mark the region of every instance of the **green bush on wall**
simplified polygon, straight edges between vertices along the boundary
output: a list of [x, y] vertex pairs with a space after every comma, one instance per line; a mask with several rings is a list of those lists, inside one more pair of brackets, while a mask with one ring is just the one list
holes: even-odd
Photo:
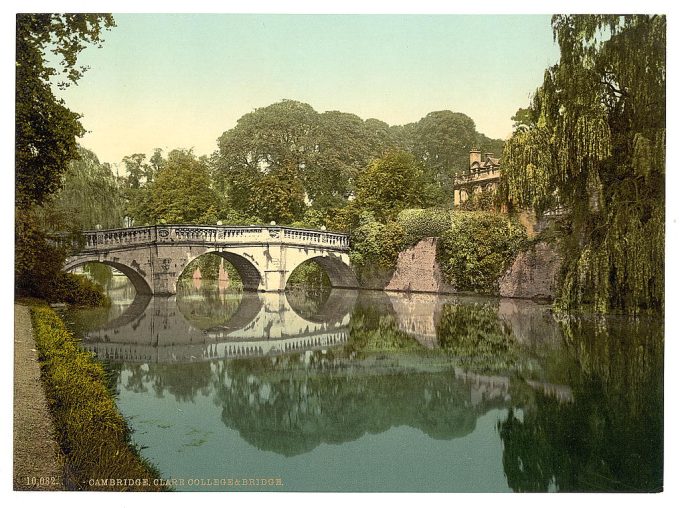
[[518, 222], [504, 215], [488, 212], [471, 212], [457, 211], [451, 214], [452, 224], [451, 228], [440, 236], [437, 246], [437, 258], [446, 281], [460, 291], [471, 291], [481, 293], [495, 293], [498, 289], [498, 279], [504, 272], [508, 264], [527, 241], [526, 231]]
[[404, 231], [406, 244], [412, 245], [424, 238], [431, 237], [438, 237], [446, 231], [450, 229], [452, 224], [451, 217], [451, 210], [439, 208], [430, 208], [428, 209], [406, 209], [399, 213], [397, 217], [397, 221]]
[[361, 216], [359, 226], [351, 232], [351, 246], [350, 259], [360, 283], [365, 286], [378, 286], [387, 283], [396, 266], [398, 255], [406, 246], [404, 240], [405, 234], [403, 229], [399, 223], [392, 221], [385, 223], [378, 222], [370, 212], [364, 212]]

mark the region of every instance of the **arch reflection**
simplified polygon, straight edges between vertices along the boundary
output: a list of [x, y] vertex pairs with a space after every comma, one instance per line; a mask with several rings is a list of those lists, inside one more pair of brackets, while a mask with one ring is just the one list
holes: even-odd
[[139, 362], [183, 362], [218, 359], [276, 355], [292, 351], [332, 347], [346, 343], [349, 336], [348, 327], [352, 308], [356, 299], [356, 290], [334, 290], [328, 301], [334, 308], [326, 312], [320, 310], [312, 321], [301, 316], [291, 307], [284, 293], [234, 293], [212, 297], [193, 298], [192, 294], [167, 296], [138, 296], [122, 314], [103, 323], [101, 319], [81, 326], [84, 339], [83, 346], [103, 359]]

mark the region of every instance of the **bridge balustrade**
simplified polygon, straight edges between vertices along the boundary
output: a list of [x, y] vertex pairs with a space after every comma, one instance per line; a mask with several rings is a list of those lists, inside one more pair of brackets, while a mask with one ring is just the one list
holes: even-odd
[[157, 243], [203, 243], [220, 245], [237, 244], [256, 244], [279, 243], [328, 247], [344, 250], [350, 248], [348, 235], [321, 231], [285, 227], [235, 226], [204, 226], [182, 225], [157, 225], [153, 226], [89, 231], [82, 232], [84, 242], [78, 250], [82, 252], [112, 249], [130, 246]]

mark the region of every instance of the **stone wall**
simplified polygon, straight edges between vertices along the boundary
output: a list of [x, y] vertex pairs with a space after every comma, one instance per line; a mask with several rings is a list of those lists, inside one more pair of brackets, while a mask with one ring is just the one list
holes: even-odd
[[[511, 298], [524, 298], [542, 300], [551, 300], [555, 299], [556, 278], [562, 262], [562, 258], [555, 246], [540, 241], [527, 251], [520, 252], [506, 272], [499, 280], [499, 296]], [[436, 258], [436, 238], [425, 238], [414, 246], [400, 253], [397, 262], [397, 266], [391, 278], [383, 289], [390, 291], [399, 291], [441, 293], [456, 293], [455, 288], [445, 282]]]
[[510, 267], [499, 280], [499, 292], [501, 297], [524, 298], [551, 300], [555, 299], [556, 279], [562, 262], [562, 258], [555, 246], [544, 242], [539, 242], [528, 250], [519, 253]]
[[436, 238], [425, 238], [412, 247], [400, 253], [397, 262], [397, 266], [390, 280], [384, 289], [396, 291], [428, 292], [449, 293], [455, 292], [454, 288], [444, 282], [442, 274], [436, 259]]

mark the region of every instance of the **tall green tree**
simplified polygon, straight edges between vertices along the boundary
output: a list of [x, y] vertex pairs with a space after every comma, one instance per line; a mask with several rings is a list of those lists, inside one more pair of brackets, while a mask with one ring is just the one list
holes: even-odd
[[302, 218], [306, 210], [305, 195], [304, 189], [297, 165], [293, 163], [289, 163], [276, 168], [258, 179], [252, 190], [252, 197], [249, 212], [267, 222], [273, 221], [279, 224], [290, 224]]
[[360, 212], [365, 211], [371, 212], [377, 221], [382, 222], [396, 219], [398, 213], [405, 209], [421, 207], [428, 199], [428, 186], [422, 165], [412, 154], [402, 151], [394, 151], [388, 153], [380, 159], [376, 160], [360, 175], [357, 186], [357, 195], [351, 206]]
[[662, 308], [664, 295], [664, 228], [666, 60], [666, 18], [662, 16], [634, 15], [626, 16], [585, 15], [567, 16], [553, 16], [553, 32], [561, 51], [560, 62], [546, 70], [543, 84], [536, 92], [528, 115], [521, 115], [531, 120], [526, 128], [518, 129], [506, 145], [503, 164], [506, 198], [514, 207], [532, 207], [540, 213], [561, 204], [568, 211], [570, 232], [566, 243], [567, 259], [566, 275], [561, 286], [560, 303], [568, 307], [585, 304], [603, 312], [616, 308], [631, 312], [646, 308]]
[[79, 228], [91, 229], [98, 225], [107, 228], [123, 227], [124, 209], [124, 200], [122, 191], [108, 163], [101, 164], [97, 157], [92, 151], [79, 147], [78, 152], [79, 158], [71, 162], [69, 168], [63, 176], [62, 188], [51, 199], [49, 205], [58, 213], [69, 218], [70, 222]]
[[138, 189], [146, 183], [150, 183], [152, 179], [147, 177], [152, 171], [148, 163], [146, 163], [146, 155], [141, 153], [136, 153], [123, 157], [122, 161], [126, 171], [126, 187], [132, 189]]
[[413, 153], [432, 169], [439, 178], [450, 181], [454, 171], [466, 168], [469, 158], [469, 151], [476, 147], [478, 135], [474, 121], [465, 114], [448, 111], [439, 111], [430, 113], [417, 122], [415, 128]]
[[400, 148], [413, 154], [423, 165], [426, 176], [436, 192], [427, 206], [447, 206], [451, 201], [453, 179], [455, 174], [468, 168], [470, 150], [476, 148], [500, 156], [503, 149], [503, 141], [489, 138], [476, 130], [475, 123], [470, 117], [462, 113], [445, 110], [428, 113], [425, 117], [414, 123], [392, 128], [392, 135]]
[[137, 219], [143, 222], [152, 223], [164, 222], [169, 223], [215, 223], [218, 217], [218, 211], [223, 208], [223, 201], [217, 192], [213, 189], [207, 160], [196, 158], [192, 151], [174, 150], [169, 153], [166, 161], [162, 164], [162, 168], [148, 186], [148, 197], [146, 203], [146, 209], [141, 212]]
[[[76, 138], [85, 134], [78, 114], [68, 109], [63, 100], [55, 98], [52, 80], [61, 80], [54, 84], [62, 88], [78, 81], [86, 69], [77, 65], [77, 54], [89, 44], [101, 44], [103, 30], [116, 26], [112, 16], [101, 14], [45, 14], [18, 14], [16, 19], [15, 106], [15, 180], [16, 187], [15, 260], [15, 287], [18, 293], [55, 300], [77, 301], [80, 295], [85, 302], [100, 301], [102, 296], [80, 282], [74, 277], [60, 272], [66, 252], [47, 240], [37, 208], [61, 187], [63, 174], [68, 170], [71, 161], [78, 158], [78, 147]], [[48, 50], [57, 57], [58, 63], [52, 65]]]
[[218, 140], [219, 154], [217, 158], [215, 177], [220, 188], [229, 194], [231, 203], [236, 210], [244, 212], [251, 210], [252, 189], [262, 176], [281, 167], [286, 163], [301, 164], [306, 153], [314, 149], [310, 139], [310, 134], [317, 124], [317, 114], [311, 106], [295, 101], [286, 100], [254, 111], [245, 115], [238, 120], [236, 127], [224, 133]]
[[295, 165], [308, 200], [315, 209], [326, 210], [343, 206], [354, 192], [358, 175], [374, 158], [378, 158], [388, 149], [397, 146], [386, 123], [373, 119], [364, 121], [356, 115], [334, 111], [319, 114], [310, 105], [295, 101], [285, 100], [246, 114], [238, 120], [236, 127], [224, 133], [218, 140], [219, 149], [215, 164], [215, 179], [220, 189], [229, 194], [231, 204], [237, 211], [253, 213], [252, 188], [269, 173], [278, 171], [285, 165]]
[[[100, 44], [102, 40], [102, 30], [116, 26], [112, 16], [101, 14], [17, 14], [16, 26], [15, 164], [16, 168], [16, 205], [23, 209], [40, 204], [60, 187], [62, 174], [68, 169], [70, 161], [78, 157], [76, 138], [85, 134], [79, 119], [80, 115], [68, 109], [63, 100], [56, 98], [52, 90], [52, 79], [62, 79], [57, 83], [61, 88], [77, 82], [86, 69], [77, 65], [77, 54], [89, 44]], [[51, 64], [47, 54], [49, 50], [61, 60], [58, 65]]]
[[303, 172], [306, 191], [316, 209], [325, 209], [342, 206], [354, 192], [358, 176], [372, 160], [380, 157], [388, 148], [393, 148], [397, 145], [390, 137], [388, 125], [375, 119], [364, 121], [356, 115], [337, 111], [328, 111], [318, 115], [318, 125], [312, 133], [314, 149], [304, 160]]

